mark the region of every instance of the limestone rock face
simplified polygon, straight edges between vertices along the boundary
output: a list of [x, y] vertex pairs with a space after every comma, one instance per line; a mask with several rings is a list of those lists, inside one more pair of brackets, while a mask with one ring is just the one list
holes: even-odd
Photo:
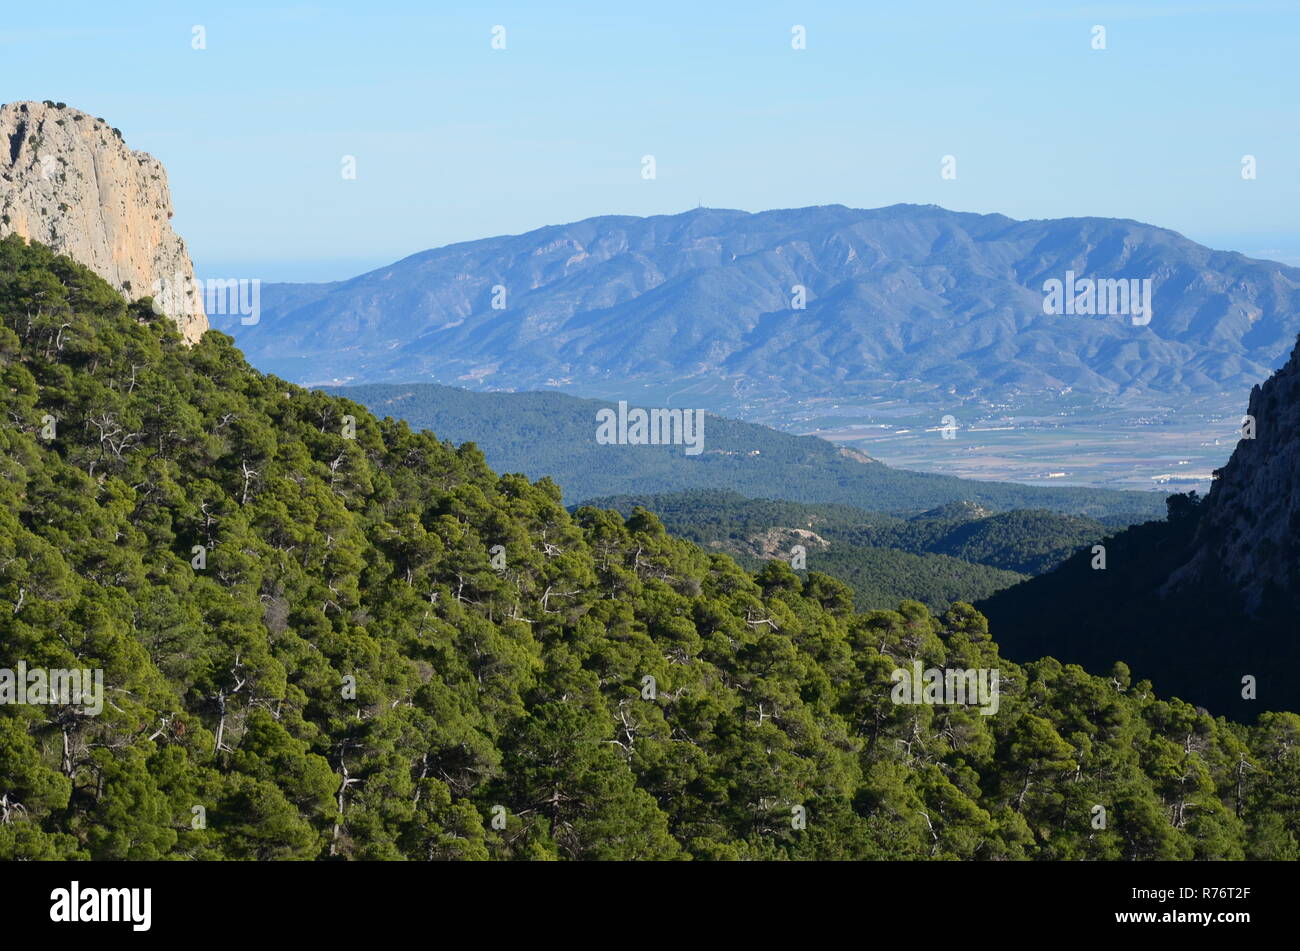
[[1213, 579], [1227, 582], [1238, 592], [1247, 611], [1257, 611], [1265, 602], [1282, 603], [1292, 610], [1300, 609], [1300, 378], [1300, 342], [1286, 365], [1252, 392], [1242, 430], [1253, 429], [1253, 438], [1241, 439], [1228, 463], [1216, 474], [1196, 536], [1193, 559], [1172, 577], [1167, 591]]
[[172, 206], [165, 169], [152, 155], [128, 149], [119, 132], [103, 121], [73, 108], [32, 102], [0, 104], [0, 238], [12, 233], [43, 243], [95, 271], [132, 300], [147, 296], [169, 301], [165, 309], [191, 344], [208, 328], [202, 297], [195, 287], [193, 266], [183, 241], [171, 228]]

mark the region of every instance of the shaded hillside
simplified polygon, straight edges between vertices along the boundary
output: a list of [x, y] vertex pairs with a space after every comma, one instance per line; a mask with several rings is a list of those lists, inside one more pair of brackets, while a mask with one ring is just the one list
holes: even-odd
[[[999, 630], [1001, 643], [1012, 657], [1036, 657], [1046, 652], [1099, 672], [1119, 657], [1129, 662], [1137, 674], [1151, 677], [1159, 688], [1246, 718], [1259, 710], [1300, 709], [1300, 685], [1293, 674], [1300, 662], [1300, 629], [1295, 621], [1300, 604], [1300, 346], [1283, 369], [1252, 392], [1248, 412], [1254, 421], [1256, 439], [1242, 439], [1205, 498], [1171, 496], [1168, 521], [1134, 527], [1106, 541], [1107, 569], [1094, 571], [1086, 551], [1051, 573], [994, 596], [981, 604]], [[1243, 699], [1243, 677], [1257, 680], [1257, 700]]]

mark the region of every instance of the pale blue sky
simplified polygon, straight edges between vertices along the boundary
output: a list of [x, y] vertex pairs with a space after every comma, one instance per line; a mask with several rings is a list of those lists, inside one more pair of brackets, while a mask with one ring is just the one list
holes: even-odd
[[[865, 208], [910, 201], [1025, 218], [1091, 215], [1133, 218], [1176, 229], [1205, 244], [1300, 263], [1300, 2], [893, 2], [737, 2], [567, 3], [327, 2], [288, 4], [66, 0], [57, 4], [7, 4], [0, 22], [1, 101], [54, 99], [103, 117], [168, 166], [179, 229], [202, 275], [318, 280], [347, 277], [425, 248], [602, 214], [671, 214], [699, 205], [751, 210], [836, 203]], [[1241, 179], [1241, 156], [1257, 156], [1258, 180]], [[941, 180], [940, 159], [957, 156], [957, 180]], [[807, 50], [790, 49], [794, 24], [807, 27]], [[357, 156], [357, 180], [340, 176], [343, 155]], [[1107, 28], [1107, 50], [1091, 49], [1092, 26]], [[658, 178], [642, 180], [640, 159], [654, 154]], [[206, 27], [207, 49], [191, 49], [192, 26]], [[491, 29], [506, 26], [506, 50], [491, 49]]]

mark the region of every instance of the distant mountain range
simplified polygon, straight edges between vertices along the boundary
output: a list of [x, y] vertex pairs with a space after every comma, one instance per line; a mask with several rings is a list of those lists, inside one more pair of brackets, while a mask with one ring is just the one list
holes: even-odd
[[[1071, 389], [1076, 397], [1145, 400], [1228, 394], [1237, 407], [1248, 390], [1283, 362], [1300, 328], [1300, 269], [1206, 248], [1169, 230], [1129, 220], [1086, 218], [1024, 221], [909, 204], [864, 211], [837, 205], [757, 213], [709, 209], [645, 218], [613, 215], [425, 251], [351, 280], [321, 285], [270, 284], [263, 287], [261, 320], [253, 327], [218, 319], [255, 365], [300, 383], [433, 381], [475, 388], [518, 389], [559, 386], [573, 392], [616, 398], [644, 391], [717, 410], [752, 400], [787, 402], [885, 392], [915, 402], [972, 398], [990, 400]], [[1044, 313], [1045, 282], [1151, 280], [1152, 319]]]
[[600, 496], [658, 493], [695, 489], [728, 489], [752, 497], [811, 503], [842, 503], [871, 511], [913, 514], [951, 503], [970, 502], [994, 511], [1036, 509], [1101, 519], [1114, 528], [1165, 515], [1164, 494], [1062, 486], [1042, 487], [970, 480], [892, 468], [861, 453], [815, 437], [790, 435], [762, 425], [706, 415], [702, 454], [690, 456], [683, 446], [603, 445], [595, 441], [597, 412], [611, 404], [557, 393], [483, 393], [433, 384], [377, 385], [332, 388], [330, 392], [355, 400], [380, 416], [393, 416], [455, 443], [475, 442], [497, 471], [523, 473], [534, 479], [552, 477], [562, 488], [569, 505]]

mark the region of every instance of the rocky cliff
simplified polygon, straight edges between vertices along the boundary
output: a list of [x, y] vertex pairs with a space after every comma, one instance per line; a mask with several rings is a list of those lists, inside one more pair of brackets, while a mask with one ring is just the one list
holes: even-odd
[[1211, 707], [1215, 712], [1250, 720], [1262, 710], [1300, 710], [1300, 630], [1295, 619], [1300, 610], [1300, 348], [1298, 344], [1283, 367], [1251, 392], [1242, 438], [1203, 502], [1187, 496], [1170, 497], [1168, 520], [1132, 527], [1103, 541], [1100, 550], [1088, 547], [1051, 572], [997, 594], [980, 604], [1006, 657], [1032, 659], [1047, 655], [1104, 674], [1116, 660], [1129, 664], [1134, 677], [1150, 678], [1158, 689]]
[[171, 228], [172, 204], [163, 164], [148, 154], [128, 149], [119, 131], [100, 119], [61, 104], [19, 102], [0, 105], [0, 237], [13, 233], [41, 242], [91, 268], [132, 299], [148, 296], [173, 301], [167, 308], [187, 340], [194, 343], [208, 327], [201, 295], [194, 286], [193, 266], [183, 241]]
[[1283, 368], [1252, 392], [1241, 438], [1229, 462], [1218, 471], [1197, 527], [1191, 561], [1174, 573], [1163, 594], [1181, 593], [1191, 586], [1204, 587], [1225, 581], [1248, 614], [1292, 612], [1300, 608], [1300, 342]]

